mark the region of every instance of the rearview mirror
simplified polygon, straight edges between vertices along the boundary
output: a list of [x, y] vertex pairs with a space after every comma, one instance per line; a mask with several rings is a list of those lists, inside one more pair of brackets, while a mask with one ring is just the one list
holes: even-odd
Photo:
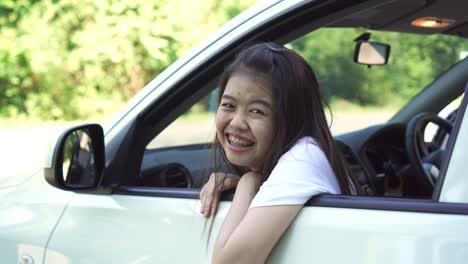
[[368, 65], [382, 65], [387, 64], [390, 52], [390, 46], [386, 44], [376, 42], [362, 41], [357, 41], [354, 54], [354, 60], [356, 63]]
[[89, 125], [84, 125], [68, 129], [60, 136], [55, 147], [52, 162], [51, 168], [45, 168], [45, 174], [46, 180], [53, 186], [64, 189], [88, 189], [97, 187], [99, 183], [104, 165], [104, 139], [102, 127], [97, 124], [91, 124]]

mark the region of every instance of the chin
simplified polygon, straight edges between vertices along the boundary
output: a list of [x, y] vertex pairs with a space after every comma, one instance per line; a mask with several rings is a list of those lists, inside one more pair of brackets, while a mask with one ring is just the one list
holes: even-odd
[[237, 158], [231, 157], [228, 155], [226, 155], [229, 162], [234, 165], [241, 167], [246, 167], [250, 168], [251, 164], [248, 162], [246, 160]]

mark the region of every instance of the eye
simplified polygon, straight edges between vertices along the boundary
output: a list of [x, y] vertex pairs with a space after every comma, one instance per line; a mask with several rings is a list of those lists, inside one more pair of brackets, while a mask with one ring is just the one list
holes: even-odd
[[262, 111], [258, 109], [253, 109], [249, 112], [256, 114], [264, 115], [266, 114]]
[[234, 108], [234, 105], [230, 103], [221, 103], [221, 107], [226, 109], [230, 109]]

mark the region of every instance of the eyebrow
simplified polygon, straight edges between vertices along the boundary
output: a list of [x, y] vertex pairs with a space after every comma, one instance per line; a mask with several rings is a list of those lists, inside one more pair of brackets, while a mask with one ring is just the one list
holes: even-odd
[[[270, 109], [272, 109], [272, 107], [270, 103], [265, 100], [261, 99], [255, 99], [251, 101], [250, 100], [249, 104], [259, 104], [264, 106]], [[226, 99], [230, 99], [236, 101], [238, 100], [236, 98], [232, 96], [227, 94], [223, 94], [222, 97], [222, 98]]]

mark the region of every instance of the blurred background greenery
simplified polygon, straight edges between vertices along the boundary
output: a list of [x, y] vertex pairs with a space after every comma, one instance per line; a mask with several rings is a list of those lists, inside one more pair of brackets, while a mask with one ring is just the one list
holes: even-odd
[[[169, 0], [147, 1], [109, 0], [0, 0], [0, 119], [34, 118], [41, 120], [74, 120], [115, 113], [118, 108], [175, 60], [224, 23], [256, 2], [252, 0], [221, 1], [215, 0], [179, 1]], [[367, 68], [353, 63], [350, 56], [354, 48], [352, 40], [362, 32], [358, 30], [331, 31], [318, 31], [289, 44], [309, 61], [318, 75], [326, 98], [333, 104], [345, 103], [371, 106], [401, 105], [405, 98], [412, 97], [448, 66], [459, 60], [460, 52], [468, 48], [460, 38], [433, 36], [423, 42], [411, 35], [382, 34], [378, 40], [392, 42], [392, 51], [403, 50], [407, 51], [392, 62], [393, 66], [387, 70], [374, 70], [373, 74], [366, 74]], [[208, 99], [196, 108], [206, 110], [208, 106]], [[415, 75], [405, 78], [390, 78], [409, 74]]]
[[220, 1], [216, 0], [178, 1], [168, 0], [146, 1], [110, 0], [0, 0], [0, 117], [7, 118], [28, 117], [59, 120], [85, 119], [90, 115], [97, 115], [113, 112], [174, 61], [228, 20], [253, 4], [253, 0]]

